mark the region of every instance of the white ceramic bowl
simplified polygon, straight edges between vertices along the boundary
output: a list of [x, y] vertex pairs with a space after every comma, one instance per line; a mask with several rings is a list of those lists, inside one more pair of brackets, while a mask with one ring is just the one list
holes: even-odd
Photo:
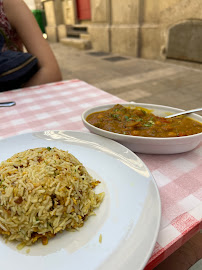
[[[86, 119], [88, 115], [95, 112], [107, 110], [114, 106], [116, 104], [107, 104], [87, 109], [82, 115], [82, 120], [86, 128], [91, 132], [114, 140], [124, 145], [133, 151], [138, 153], [155, 154], [173, 154], [186, 152], [192, 150], [197, 147], [200, 143], [202, 139], [202, 133], [187, 136], [179, 137], [162, 138], [154, 137], [148, 137], [125, 135], [111, 132], [100, 129], [88, 123]], [[120, 103], [124, 106], [137, 107], [142, 107], [151, 110], [155, 115], [163, 117], [167, 115], [172, 114], [183, 111], [183, 110], [171, 107], [159, 105], [140, 103]], [[195, 114], [190, 114], [189, 117], [202, 123], [202, 116]]]

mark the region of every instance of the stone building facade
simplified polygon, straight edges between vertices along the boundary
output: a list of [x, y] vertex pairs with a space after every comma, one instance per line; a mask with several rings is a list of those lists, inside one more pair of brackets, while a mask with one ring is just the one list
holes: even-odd
[[59, 40], [67, 35], [69, 25], [86, 25], [93, 49], [97, 51], [110, 52], [117, 54], [154, 59], [159, 59], [168, 57], [183, 60], [202, 62], [202, 0], [121, 0], [83, 0], [83, 4], [89, 1], [90, 11], [90, 16], [83, 19], [81, 15], [78, 19], [78, 11], [81, 0], [45, 0], [44, 4], [47, 22], [50, 21], [47, 27], [48, 36], [51, 37], [51, 30], [56, 36], [55, 40]]

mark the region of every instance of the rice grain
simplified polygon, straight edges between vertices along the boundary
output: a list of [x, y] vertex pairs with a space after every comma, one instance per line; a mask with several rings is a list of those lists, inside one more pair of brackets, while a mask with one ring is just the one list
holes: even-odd
[[0, 164], [0, 234], [9, 241], [17, 240], [21, 243], [20, 248], [25, 245], [31, 245], [41, 238], [43, 244], [47, 244], [49, 238], [53, 237], [59, 232], [66, 230], [76, 230], [84, 225], [84, 222], [89, 216], [94, 214], [94, 209], [99, 207], [104, 197], [104, 193], [95, 194], [94, 189], [100, 182], [92, 178], [82, 164], [72, 155], [68, 152], [56, 148], [42, 147], [27, 150], [16, 154]]

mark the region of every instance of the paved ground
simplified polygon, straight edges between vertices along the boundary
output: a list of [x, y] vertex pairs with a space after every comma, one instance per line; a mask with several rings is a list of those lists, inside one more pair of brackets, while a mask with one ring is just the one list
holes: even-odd
[[202, 64], [173, 61], [159, 61], [140, 59], [129, 57], [120, 56], [125, 59], [117, 59], [117, 55], [103, 55], [100, 53], [97, 55], [91, 55], [96, 52], [91, 50], [85, 51], [81, 51], [74, 48], [68, 47], [59, 43], [52, 43], [51, 46], [56, 56], [62, 72], [64, 80], [68, 79], [77, 78], [115, 95], [127, 101], [134, 101], [144, 103], [149, 103], [158, 104], [176, 107], [183, 109], [188, 109], [202, 107]]
[[[81, 51], [74, 48], [68, 47], [59, 43], [52, 43], [51, 46], [60, 66], [64, 80], [73, 79], [77, 78], [108, 92], [113, 94], [127, 101], [133, 101], [137, 102], [158, 104], [176, 107], [183, 109], [188, 109], [202, 107], [202, 64], [174, 61], [155, 61], [115, 55], [108, 55], [93, 51]], [[180, 257], [183, 262], [193, 253], [193, 245], [197, 244], [201, 247], [201, 233], [197, 233], [199, 234], [171, 256], [162, 264], [155, 268], [155, 270], [163, 270], [168, 269], [177, 270], [181, 268], [172, 268], [171, 265], [175, 265], [176, 260], [180, 263]], [[202, 269], [202, 259], [197, 263], [189, 270], [195, 270]]]

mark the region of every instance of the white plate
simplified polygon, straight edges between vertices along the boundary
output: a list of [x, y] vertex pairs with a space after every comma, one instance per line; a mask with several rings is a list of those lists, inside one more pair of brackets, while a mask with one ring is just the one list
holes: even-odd
[[[0, 236], [0, 269], [14, 270], [65, 270], [69, 269], [76, 270], [113, 269], [122, 270], [143, 269], [151, 255], [153, 249], [158, 235], [161, 214], [160, 199], [157, 186], [150, 172], [141, 160], [133, 153], [122, 145], [108, 139], [92, 134], [69, 131], [45, 131], [11, 137], [0, 141], [0, 146], [1, 152], [0, 161], [7, 159], [15, 153], [31, 148], [40, 147], [56, 147], [60, 149], [67, 150], [81, 161], [91, 174], [102, 181], [101, 186], [95, 192], [104, 190], [106, 195], [103, 202], [100, 207], [96, 212], [96, 216], [91, 216], [84, 225], [78, 232], [64, 232], [51, 239], [46, 247], [39, 243], [30, 247], [30, 251], [27, 255], [27, 247], [20, 251], [16, 250], [16, 244], [12, 243], [5, 243]], [[99, 235], [102, 235], [102, 243], [99, 242]]]
[[[82, 115], [82, 120], [84, 124], [90, 131], [94, 133], [117, 141], [124, 145], [133, 151], [138, 153], [155, 154], [173, 154], [186, 152], [192, 150], [198, 146], [202, 139], [202, 133], [187, 136], [179, 137], [162, 138], [152, 137], [147, 137], [126, 135], [115, 133], [100, 129], [88, 123], [86, 119], [88, 115], [95, 112], [107, 110], [114, 106], [116, 104], [107, 104], [87, 109]], [[171, 107], [159, 105], [140, 103], [120, 103], [124, 106], [137, 107], [141, 107], [146, 108], [152, 111], [155, 115], [163, 117], [167, 115], [172, 114], [183, 111], [183, 110]], [[202, 123], [202, 116], [195, 114], [191, 114], [189, 117]]]

